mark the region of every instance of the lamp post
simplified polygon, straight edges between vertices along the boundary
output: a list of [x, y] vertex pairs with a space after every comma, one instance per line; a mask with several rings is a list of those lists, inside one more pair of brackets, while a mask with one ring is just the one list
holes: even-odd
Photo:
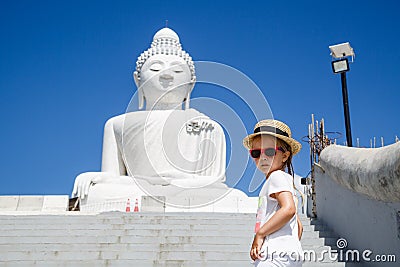
[[345, 122], [346, 132], [347, 145], [352, 148], [352, 137], [351, 132], [350, 117], [348, 99], [347, 83], [346, 76], [346, 72], [350, 71], [348, 57], [351, 57], [353, 63], [355, 54], [348, 41], [347, 43], [337, 44], [339, 45], [328, 46], [331, 51], [331, 55], [337, 60], [332, 60], [332, 68], [334, 73], [336, 74], [340, 73], [341, 77], [342, 92], [344, 111]]

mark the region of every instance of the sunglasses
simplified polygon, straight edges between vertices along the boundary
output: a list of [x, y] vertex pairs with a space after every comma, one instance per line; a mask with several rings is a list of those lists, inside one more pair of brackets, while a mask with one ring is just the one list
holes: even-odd
[[249, 150], [249, 152], [252, 158], [259, 158], [261, 155], [261, 153], [264, 153], [266, 156], [271, 157], [276, 155], [276, 153], [278, 150], [283, 152], [284, 154], [285, 150], [281, 147], [276, 147], [274, 148], [257, 149], [253, 149]]

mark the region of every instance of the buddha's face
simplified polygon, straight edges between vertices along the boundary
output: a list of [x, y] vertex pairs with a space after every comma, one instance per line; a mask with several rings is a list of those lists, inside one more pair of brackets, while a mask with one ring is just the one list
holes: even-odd
[[149, 57], [141, 68], [140, 80], [135, 72], [135, 82], [142, 92], [146, 100], [146, 106], [155, 104], [157, 105], [162, 104], [171, 105], [175, 104], [178, 105], [182, 103], [184, 99], [191, 90], [193, 86], [191, 82], [191, 73], [189, 67], [184, 59], [176, 55], [168, 55], [159, 54]]

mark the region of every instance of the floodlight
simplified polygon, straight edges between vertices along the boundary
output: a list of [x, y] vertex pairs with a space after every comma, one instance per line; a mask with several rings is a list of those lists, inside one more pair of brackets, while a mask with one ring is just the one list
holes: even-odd
[[355, 56], [354, 50], [353, 49], [348, 42], [344, 43], [335, 45], [329, 46], [330, 52], [331, 50], [331, 55], [335, 58], [353, 57]]
[[335, 60], [337, 61], [332, 61], [332, 67], [333, 71], [335, 74], [349, 71], [349, 63], [347, 58], [343, 58], [345, 59]]
[[353, 61], [355, 54], [353, 49], [348, 42], [345, 43], [329, 46], [331, 53], [331, 57], [338, 59], [333, 61], [331, 63], [334, 74], [340, 73], [341, 77], [343, 102], [346, 130], [347, 145], [350, 147], [352, 146], [352, 138], [351, 133], [350, 118], [348, 100], [347, 83], [346, 76], [346, 72], [349, 71], [349, 64], [348, 57], [351, 57], [353, 63]]

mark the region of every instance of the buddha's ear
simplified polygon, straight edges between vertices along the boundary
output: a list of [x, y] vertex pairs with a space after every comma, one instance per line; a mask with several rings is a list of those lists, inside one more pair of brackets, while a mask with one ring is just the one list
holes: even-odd
[[138, 109], [143, 109], [145, 98], [143, 92], [144, 91], [140, 88], [138, 88]]
[[185, 98], [185, 110], [190, 108], [190, 100], [191, 90], [189, 90]]
[[138, 72], [136, 71], [133, 72], [133, 76], [136, 86], [137, 86], [138, 94], [138, 109], [142, 109], [144, 105], [145, 98], [143, 92], [139, 84], [140, 78], [138, 76]]
[[196, 79], [197, 78], [193, 78], [191, 82], [190, 81], [190, 86], [185, 98], [185, 109], [189, 109], [190, 107], [190, 99], [191, 93], [195, 85]]
[[138, 72], [136, 71], [134, 71], [133, 74], [134, 81], [137, 87], [138, 89], [139, 87], [139, 83], [140, 79], [138, 75]]

